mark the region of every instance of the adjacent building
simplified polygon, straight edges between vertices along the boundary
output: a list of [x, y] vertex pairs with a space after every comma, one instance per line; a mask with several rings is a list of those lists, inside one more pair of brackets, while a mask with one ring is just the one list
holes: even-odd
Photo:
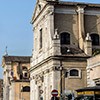
[[87, 62], [87, 86], [100, 86], [100, 54], [98, 55], [97, 55], [88, 59]]
[[60, 95], [62, 95], [69, 92], [74, 92], [76, 89], [87, 86], [87, 73], [86, 69], [87, 65], [87, 58], [91, 57], [96, 52], [100, 49], [100, 19], [100, 5], [98, 4], [83, 3], [73, 2], [65, 2], [57, 0], [37, 0], [36, 6], [34, 12], [32, 19], [32, 23], [34, 32], [34, 46], [33, 55], [31, 59], [30, 76], [31, 79], [30, 84], [31, 89], [30, 94], [30, 100], [38, 100], [41, 98], [44, 100], [50, 100], [51, 96], [51, 92], [53, 89], [57, 89]]
[[0, 79], [0, 100], [3, 100], [3, 79]]
[[30, 100], [30, 83], [29, 79], [30, 75], [28, 71], [30, 67], [30, 56], [11, 56], [5, 55], [7, 56], [3, 56], [2, 65], [3, 69], [4, 67], [3, 78], [3, 100]]
[[37, 0], [36, 6], [34, 12], [31, 22], [33, 26], [34, 36], [33, 45], [34, 43], [34, 49], [32, 53], [32, 57], [22, 56], [9, 56], [7, 55], [3, 56], [2, 65], [4, 69], [3, 96], [4, 96], [3, 100], [50, 100], [52, 95], [51, 96], [51, 91], [54, 89], [58, 90], [58, 97], [62, 97], [69, 94], [74, 92], [75, 94], [75, 90], [84, 87], [89, 86], [100, 85], [99, 68], [100, 64], [100, 55], [98, 55], [94, 57], [93, 56], [100, 53], [100, 4], [83, 3], [75, 2], [65, 2], [57, 0]]

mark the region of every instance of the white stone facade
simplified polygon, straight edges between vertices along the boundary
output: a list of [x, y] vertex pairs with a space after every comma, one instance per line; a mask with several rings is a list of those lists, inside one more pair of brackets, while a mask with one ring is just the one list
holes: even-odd
[[[94, 14], [93, 12], [93, 16], [89, 13], [92, 12], [92, 9], [88, 8], [87, 9], [85, 4], [77, 3], [70, 3], [66, 2], [66, 3], [55, 1], [57, 2], [53, 1], [49, 0], [50, 1], [46, 1], [40, 0], [42, 1], [37, 1], [36, 7], [33, 15], [32, 22], [34, 34], [34, 46], [33, 55], [31, 59], [30, 78], [31, 79], [30, 84], [31, 89], [30, 96], [30, 100], [40, 100], [40, 98], [43, 98], [43, 100], [50, 100], [51, 96], [51, 92], [53, 89], [57, 89], [59, 93], [58, 97], [59, 97], [61, 89], [61, 85], [60, 83], [62, 78], [62, 94], [64, 94], [64, 91], [68, 91], [72, 92], [79, 88], [86, 87], [87, 85], [86, 80], [87, 82], [86, 70], [87, 62], [87, 58], [89, 58], [92, 54], [92, 42], [90, 38], [90, 34], [86, 34], [89, 32], [92, 33], [91, 28], [94, 24], [93, 25], [94, 21], [91, 25], [90, 20], [91, 15], [93, 17], [92, 21], [94, 19]], [[69, 33], [70, 37], [69, 36], [69, 40], [67, 40], [68, 44], [67, 45], [63, 45], [61, 44], [63, 40], [61, 40], [62, 38], [61, 37], [63, 33]], [[62, 72], [62, 76], [60, 69], [58, 69], [62, 67], [63, 67]], [[72, 75], [75, 70], [76, 74]], [[94, 7], [94, 5], [90, 5], [88, 6]], [[95, 14], [96, 17], [98, 15], [96, 14]], [[99, 46], [96, 47], [100, 48]], [[64, 51], [62, 50], [67, 49]], [[97, 6], [96, 4], [95, 7]]]
[[100, 54], [98, 55], [97, 55], [93, 57], [88, 59], [87, 62], [87, 85], [89, 86], [93, 86], [100, 85], [100, 71], [99, 73], [100, 69]]

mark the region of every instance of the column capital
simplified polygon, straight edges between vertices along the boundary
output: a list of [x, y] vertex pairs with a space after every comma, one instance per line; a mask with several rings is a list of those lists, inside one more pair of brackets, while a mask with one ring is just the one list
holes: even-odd
[[79, 13], [84, 13], [84, 8], [87, 6], [83, 5], [80, 5], [82, 6], [78, 5], [77, 8], [78, 8], [77, 11]]

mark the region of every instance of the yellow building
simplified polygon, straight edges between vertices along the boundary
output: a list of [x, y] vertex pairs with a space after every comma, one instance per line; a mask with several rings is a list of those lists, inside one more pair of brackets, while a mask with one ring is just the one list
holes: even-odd
[[0, 79], [0, 100], [3, 100], [3, 79]]
[[9, 56], [5, 55], [7, 56], [3, 56], [2, 65], [4, 69], [3, 77], [4, 83], [3, 81], [4, 85], [4, 89], [3, 87], [4, 93], [3, 92], [4, 97], [3, 100], [30, 100], [30, 85], [29, 76], [30, 78], [28, 71], [30, 67], [30, 56]]

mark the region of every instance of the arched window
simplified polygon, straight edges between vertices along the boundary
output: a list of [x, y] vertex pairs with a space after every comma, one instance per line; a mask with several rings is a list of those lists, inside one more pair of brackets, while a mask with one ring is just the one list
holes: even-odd
[[97, 34], [92, 34], [90, 35], [92, 40], [92, 45], [99, 45], [99, 35]]
[[70, 70], [70, 74], [69, 72], [70, 76], [79, 76], [79, 71], [77, 69], [74, 69]]
[[69, 33], [63, 32], [63, 34], [62, 32], [60, 36], [61, 44], [62, 45], [66, 45], [70, 44], [70, 34]]
[[28, 68], [25, 66], [23, 66], [22, 69], [23, 78], [26, 79], [28, 78]]

